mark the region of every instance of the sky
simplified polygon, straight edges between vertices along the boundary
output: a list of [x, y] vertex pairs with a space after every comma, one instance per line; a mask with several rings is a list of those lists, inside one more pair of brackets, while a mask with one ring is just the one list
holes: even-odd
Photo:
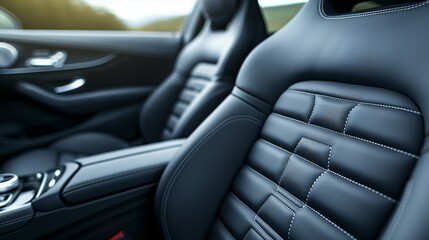
[[[114, 14], [130, 27], [140, 26], [157, 20], [161, 18], [166, 18], [185, 15], [191, 12], [196, 0], [82, 0], [85, 2], [93, 6], [105, 9]], [[290, 4], [301, 2], [305, 2], [307, 0], [259, 0], [260, 5], [263, 7]]]

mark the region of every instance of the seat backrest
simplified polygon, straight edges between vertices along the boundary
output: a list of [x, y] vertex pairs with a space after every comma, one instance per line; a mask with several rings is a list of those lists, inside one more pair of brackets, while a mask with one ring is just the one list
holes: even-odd
[[167, 168], [158, 187], [156, 206], [160, 226], [166, 239], [325, 239], [429, 239], [429, 203], [429, 147], [428, 143], [429, 109], [429, 43], [429, 1], [405, 3], [357, 13], [342, 13], [337, 10], [344, 0], [310, 0], [294, 20], [255, 49], [242, 66], [234, 91], [221, 105], [191, 136]]
[[224, 99], [231, 91], [234, 85], [237, 74], [244, 59], [252, 49], [266, 37], [265, 24], [258, 5], [257, 0], [231, 0], [227, 1], [207, 0], [202, 0], [197, 4], [204, 19], [204, 25], [196, 37], [184, 47], [179, 55], [172, 73], [161, 85], [144, 104], [140, 116], [140, 125], [143, 138], [146, 142], [153, 142], [183, 137], [187, 137]]

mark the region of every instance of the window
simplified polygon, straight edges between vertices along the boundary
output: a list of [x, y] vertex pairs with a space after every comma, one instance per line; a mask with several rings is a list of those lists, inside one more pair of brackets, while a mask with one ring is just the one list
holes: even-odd
[[46, 29], [69, 30], [116, 30], [139, 31], [163, 31], [172, 32], [179, 31], [183, 24], [185, 18], [192, 10], [196, 0], [0, 0], [0, 6], [6, 9], [18, 18], [21, 24], [23, 29]]
[[272, 33], [278, 30], [288, 23], [298, 12], [308, 0], [259, 0], [259, 3], [262, 9], [263, 14], [267, 25], [268, 32]]

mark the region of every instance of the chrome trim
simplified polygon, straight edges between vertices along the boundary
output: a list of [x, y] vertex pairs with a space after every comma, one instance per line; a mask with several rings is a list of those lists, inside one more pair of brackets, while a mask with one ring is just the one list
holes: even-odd
[[13, 194], [11, 193], [7, 194], [0, 194], [3, 195], [8, 195], [6, 200], [0, 202], [0, 208], [7, 206], [12, 200], [13, 196]]
[[[15, 174], [10, 173], [6, 173], [4, 174], [0, 174], [0, 193], [6, 193], [14, 189], [19, 186], [19, 179], [17, 175]], [[4, 178], [11, 178], [8, 180], [4, 181], [3, 182]]]
[[86, 82], [85, 79], [81, 78], [79, 78], [74, 80], [70, 83], [62, 86], [56, 87], [54, 88], [54, 92], [57, 93], [63, 93], [72, 91], [77, 89], [85, 85]]
[[26, 66], [31, 67], [52, 67], [59, 68], [63, 66], [67, 58], [67, 54], [63, 51], [58, 51], [51, 55], [46, 57], [37, 57], [31, 58], [26, 61]]
[[0, 77], [3, 75], [16, 75], [36, 73], [45, 73], [62, 71], [71, 70], [77, 70], [81, 71], [84, 69], [86, 69], [98, 67], [111, 62], [112, 61], [118, 56], [114, 54], [109, 54], [109, 55], [102, 57], [98, 59], [77, 63], [69, 63], [65, 64], [60, 68], [55, 68], [49, 67], [49, 68], [27, 67], [23, 67], [6, 69], [2, 69], [2, 71], [0, 71]]
[[42, 193], [47, 181], [48, 175], [47, 173], [43, 173], [43, 178], [39, 188], [34, 198], [35, 199], [37, 199]]
[[[2, 48], [7, 51], [8, 51], [10, 55], [10, 59], [6, 59], [6, 62], [0, 62], [0, 68], [8, 68], [12, 66], [18, 59], [18, 52], [16, 48], [12, 45], [4, 42], [0, 42], [0, 49]], [[4, 59], [3, 57], [2, 59]]]

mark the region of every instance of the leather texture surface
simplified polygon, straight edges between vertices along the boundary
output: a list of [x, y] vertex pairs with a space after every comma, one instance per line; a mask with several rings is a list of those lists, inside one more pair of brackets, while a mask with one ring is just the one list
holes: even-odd
[[[185, 46], [179, 55], [173, 72], [145, 103], [140, 114], [140, 126], [143, 139], [147, 142], [154, 142], [162, 140], [185, 137], [189, 135], [225, 98], [232, 91], [239, 69], [249, 52], [266, 37], [266, 31], [264, 21], [259, 8], [258, 2], [254, 0], [240, 1], [226, 29], [213, 30], [208, 19], [200, 32], [190, 43]], [[185, 108], [179, 103], [184, 103], [190, 107]]]
[[346, 14], [327, 12], [327, 8], [339, 1], [311, 0], [291, 22], [256, 48], [245, 61], [232, 94], [221, 105], [190, 137], [163, 174], [157, 192], [156, 209], [160, 227], [165, 239], [399, 239], [427, 239], [429, 235], [427, 224], [429, 220], [429, 192], [427, 188], [429, 167], [427, 136], [429, 102], [427, 98], [429, 70], [428, 20], [429, 6], [427, 1], [386, 7], [380, 10]]
[[[219, 239], [219, 236], [227, 235], [236, 239], [252, 239], [253, 234], [261, 235], [265, 239], [372, 239], [377, 238], [395, 207], [416, 162], [423, 137], [423, 126], [422, 115], [408, 98], [400, 94], [380, 89], [343, 84], [316, 82], [302, 82], [293, 86], [280, 97], [265, 123], [258, 140], [252, 148], [245, 164], [238, 173], [229, 193], [222, 205], [218, 219], [210, 234], [211, 239]], [[374, 92], [375, 99], [370, 96], [356, 99], [350, 96], [362, 96], [366, 92]], [[318, 92], [310, 91], [319, 85]], [[393, 98], [396, 106], [388, 101]], [[326, 88], [326, 93], [320, 90]]]
[[9, 172], [14, 173], [20, 176], [30, 175], [39, 172], [44, 172], [55, 168], [66, 162], [72, 161], [77, 158], [88, 155], [100, 153], [107, 151], [112, 151], [125, 148], [130, 145], [123, 140], [113, 136], [101, 133], [93, 132], [95, 133], [85, 133], [72, 136], [54, 143], [50, 148], [44, 149], [38, 149], [23, 153], [5, 162], [0, 168], [0, 172]]
[[119, 151], [113, 154], [105, 154], [102, 160], [97, 161], [91, 157], [78, 160], [83, 165], [74, 175], [67, 184], [61, 194], [68, 203], [77, 203], [100, 197], [144, 185], [156, 184], [166, 165], [173, 157], [184, 141], [175, 140], [173, 141], [134, 148], [132, 151], [124, 150]]
[[16, 210], [7, 212], [3, 212], [0, 218], [0, 235], [2, 235], [13, 231], [18, 229], [26, 224], [31, 221], [34, 217], [35, 213], [31, 206], [28, 205], [26, 206]]
[[[233, 1], [204, 1], [202, 12], [206, 11], [211, 13], [205, 16], [205, 23], [199, 34], [182, 49], [172, 73], [154, 92], [143, 105], [139, 117], [141, 133], [144, 143], [150, 143], [186, 137], [220, 104], [231, 91], [240, 67], [245, 58], [252, 49], [266, 37], [265, 24], [256, 0], [235, 2]], [[112, 136], [100, 133], [82, 133], [60, 140], [47, 149], [40, 149], [26, 152], [5, 162], [0, 168], [0, 172], [11, 172], [24, 175], [46, 170], [57, 166], [63, 162], [71, 161], [76, 158], [120, 149], [131, 146], [127, 142]], [[226, 28], [219, 29], [219, 25], [229, 24]], [[217, 26], [215, 30], [212, 26], [213, 24]]]

